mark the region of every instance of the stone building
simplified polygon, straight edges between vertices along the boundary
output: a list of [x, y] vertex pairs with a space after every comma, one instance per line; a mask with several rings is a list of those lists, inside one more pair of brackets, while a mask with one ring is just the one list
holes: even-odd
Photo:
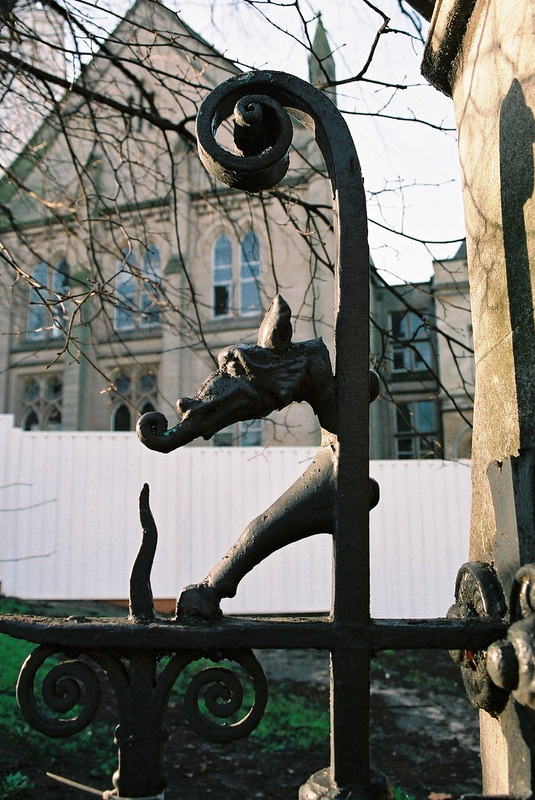
[[451, 259], [433, 262], [433, 276], [431, 289], [434, 302], [434, 320], [440, 333], [437, 337], [438, 372], [439, 378], [438, 397], [444, 457], [448, 459], [471, 458], [472, 421], [475, 381], [475, 364], [473, 354], [472, 328], [465, 241]]
[[[21, 144], [28, 141], [41, 124], [45, 110], [52, 107], [54, 101], [60, 98], [60, 90], [50, 86], [49, 92], [43, 92], [41, 88], [14, 68], [9, 75], [4, 64], [4, 81], [9, 80], [9, 91], [3, 94], [1, 102], [0, 133], [0, 168], [8, 165], [20, 150]], [[17, 16], [24, 35], [18, 37], [6, 35], [2, 30], [2, 46], [7, 48], [9, 42], [10, 55], [39, 65], [41, 69], [50, 71], [62, 78], [66, 78], [65, 35], [62, 22], [48, 6], [40, 3], [20, 3], [17, 7]]]
[[372, 360], [382, 379], [382, 397], [371, 406], [371, 458], [398, 458], [403, 459], [443, 457], [453, 459], [470, 457], [474, 372], [471, 344], [471, 322], [467, 278], [466, 249], [464, 243], [450, 260], [433, 261], [433, 277], [427, 282], [386, 286], [372, 273], [370, 290], [371, 324], [370, 333]]
[[438, 366], [437, 337], [429, 324], [434, 318], [434, 305], [430, 282], [395, 285], [387, 288], [372, 276], [370, 304], [371, 326], [371, 351], [374, 364], [382, 379], [381, 396], [371, 407], [371, 457], [384, 459], [391, 458], [409, 459], [442, 456], [442, 441], [439, 416], [437, 370]]

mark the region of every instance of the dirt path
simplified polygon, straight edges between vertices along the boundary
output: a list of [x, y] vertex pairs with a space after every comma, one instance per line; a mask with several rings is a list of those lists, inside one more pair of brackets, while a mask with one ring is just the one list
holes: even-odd
[[[371, 700], [371, 742], [372, 762], [387, 775], [393, 783], [419, 798], [427, 798], [431, 792], [450, 794], [454, 797], [465, 793], [481, 793], [481, 779], [478, 712], [470, 705], [464, 693], [457, 668], [444, 651], [421, 651], [417, 653], [378, 654], [376, 661], [380, 664], [372, 669]], [[328, 655], [315, 651], [279, 651], [257, 653], [269, 680], [302, 682], [305, 675], [309, 685], [317, 691], [326, 690], [329, 684]]]

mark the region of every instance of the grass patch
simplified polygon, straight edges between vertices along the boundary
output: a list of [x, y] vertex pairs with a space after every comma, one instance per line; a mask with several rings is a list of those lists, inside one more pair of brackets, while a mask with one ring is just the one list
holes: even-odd
[[324, 744], [328, 741], [330, 724], [328, 708], [324, 704], [293, 693], [290, 688], [283, 684], [278, 684], [276, 692], [271, 693], [264, 716], [259, 725], [252, 735], [255, 739], [259, 741], [264, 751], [280, 751], [286, 749], [309, 749]]
[[0, 614], [8, 615], [9, 614], [26, 614], [31, 613], [31, 609], [25, 602], [15, 598], [4, 597], [0, 595]]
[[7, 800], [10, 798], [22, 797], [25, 790], [32, 789], [34, 785], [27, 775], [26, 775], [19, 771], [6, 774], [0, 781], [0, 796], [1, 800]]
[[[422, 662], [421, 653], [417, 650], [394, 651], [386, 650], [376, 654], [371, 663], [371, 675], [383, 679], [392, 679], [396, 685], [414, 689], [420, 689], [453, 696], [465, 697], [465, 692], [459, 668], [453, 668], [453, 663], [446, 659], [446, 669], [444, 669], [444, 661], [437, 659], [437, 671], [429, 673], [429, 662]], [[439, 664], [442, 668], [438, 669]]]
[[393, 789], [394, 796], [394, 800], [415, 800], [414, 796], [406, 792], [399, 787], [394, 786]]

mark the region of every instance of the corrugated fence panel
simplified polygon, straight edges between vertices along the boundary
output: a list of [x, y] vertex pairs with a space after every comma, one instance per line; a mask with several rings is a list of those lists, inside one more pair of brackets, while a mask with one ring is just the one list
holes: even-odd
[[381, 502], [371, 513], [371, 603], [373, 617], [399, 617], [444, 616], [452, 602], [458, 567], [468, 559], [471, 486], [469, 462], [426, 461], [371, 461], [370, 470], [381, 486]]
[[[100, 432], [62, 433], [24, 432], [13, 428], [11, 416], [0, 416], [0, 439], [3, 455], [0, 465], [0, 577], [3, 593], [27, 598], [86, 599], [125, 598], [128, 594], [129, 573], [141, 539], [137, 500], [144, 481], [151, 486], [151, 505], [159, 531], [159, 542], [152, 575], [154, 597], [174, 598], [182, 586], [201, 580], [237, 539], [247, 524], [280, 496], [305, 469], [316, 451], [311, 448], [185, 448], [167, 456], [144, 449], [133, 434]], [[467, 557], [470, 495], [470, 464], [432, 461], [371, 462], [371, 472], [381, 485], [381, 502], [371, 515], [371, 560], [372, 616], [379, 617], [443, 616], [451, 603], [457, 569]], [[276, 552], [244, 579], [236, 597], [223, 603], [229, 613], [322, 611], [330, 608], [332, 563], [330, 536], [316, 536]]]

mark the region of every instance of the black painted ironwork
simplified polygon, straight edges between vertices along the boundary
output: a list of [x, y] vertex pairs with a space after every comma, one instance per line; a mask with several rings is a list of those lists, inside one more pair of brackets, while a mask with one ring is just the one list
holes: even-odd
[[[492, 619], [505, 621], [507, 609], [503, 591], [492, 565], [478, 562], [464, 564], [457, 575], [455, 595], [456, 602], [448, 612], [448, 619]], [[488, 674], [486, 649], [461, 649], [449, 651], [454, 661], [459, 665], [468, 698], [474, 707], [484, 710], [493, 716], [497, 716], [504, 710], [510, 694], [494, 683]]]
[[528, 564], [519, 569], [516, 574], [510, 602], [511, 618], [511, 625], [508, 630], [506, 639], [492, 644], [487, 650], [487, 667], [491, 680], [507, 694], [512, 693], [515, 702], [535, 711], [535, 564]]
[[[267, 698], [266, 679], [252, 648], [323, 649], [331, 654], [331, 764], [314, 774], [300, 790], [300, 800], [327, 798], [381, 798], [389, 796], [388, 780], [371, 769], [369, 746], [369, 670], [371, 654], [380, 649], [423, 648], [450, 649], [463, 671], [467, 688], [476, 704], [497, 714], [511, 691], [517, 691], [519, 669], [535, 657], [522, 661], [520, 643], [533, 634], [530, 589], [535, 568], [521, 573], [519, 594], [523, 617], [507, 632], [509, 623], [499, 581], [489, 567], [473, 563], [462, 567], [457, 584], [457, 601], [447, 618], [430, 620], [370, 620], [368, 513], [378, 500], [378, 488], [368, 475], [368, 405], [378, 394], [378, 381], [368, 368], [368, 247], [364, 190], [357, 155], [345, 121], [327, 97], [300, 79], [281, 73], [255, 72], [229, 80], [209, 95], [200, 109], [197, 127], [200, 157], [208, 170], [229, 185], [250, 192], [268, 189], [285, 177], [292, 132], [288, 111], [314, 132], [326, 164], [332, 188], [336, 246], [335, 375], [325, 347], [320, 340], [291, 343], [290, 309], [281, 297], [276, 297], [260, 327], [257, 345], [237, 345], [220, 353], [217, 369], [192, 397], [177, 402], [183, 419], [169, 431], [165, 417], [155, 412], [140, 418], [138, 432], [145, 446], [167, 453], [199, 436], [208, 437], [231, 422], [263, 416], [294, 401], [309, 401], [323, 428], [322, 445], [311, 467], [266, 513], [249, 525], [229, 554], [199, 583], [186, 588], [179, 598], [174, 621], [156, 617], [149, 580], [158, 536], [149, 506], [148, 486], [141, 491], [140, 511], [143, 539], [130, 580], [130, 614], [128, 620], [0, 617], [0, 631], [40, 644], [21, 669], [17, 692], [21, 709], [28, 721], [47, 736], [60, 737], [82, 730], [100, 703], [96, 667], [107, 675], [117, 696], [119, 724], [116, 734], [119, 762], [108, 797], [163, 799], [166, 781], [161, 768], [161, 749], [165, 734], [163, 722], [170, 691], [184, 670], [202, 657], [214, 663], [193, 673], [184, 697], [186, 713], [194, 729], [212, 741], [227, 741], [249, 734], [262, 717]], [[330, 615], [222, 617], [219, 599], [234, 594], [243, 575], [275, 549], [316, 532], [332, 533], [334, 560], [333, 606]], [[217, 127], [233, 115], [238, 153], [229, 153], [216, 142]], [[35, 677], [40, 668], [48, 669], [42, 685], [44, 707], [36, 700]], [[243, 710], [243, 679], [252, 682], [253, 705]]]

